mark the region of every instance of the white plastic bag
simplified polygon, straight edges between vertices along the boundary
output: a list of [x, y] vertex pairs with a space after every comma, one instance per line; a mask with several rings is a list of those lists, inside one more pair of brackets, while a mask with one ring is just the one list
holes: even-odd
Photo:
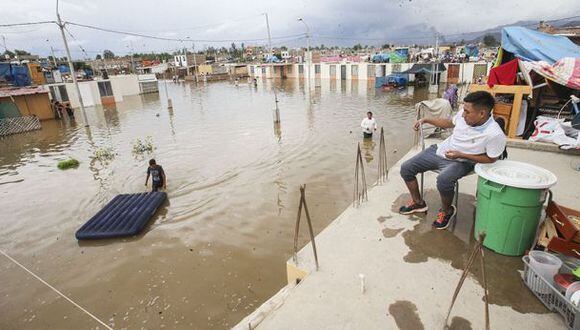
[[566, 130], [562, 127], [565, 126], [564, 119], [558, 119], [549, 117], [539, 116], [534, 122], [535, 128], [534, 133], [530, 136], [529, 140], [535, 142], [545, 142], [557, 144], [563, 149], [580, 148], [580, 137], [575, 139], [566, 135]]

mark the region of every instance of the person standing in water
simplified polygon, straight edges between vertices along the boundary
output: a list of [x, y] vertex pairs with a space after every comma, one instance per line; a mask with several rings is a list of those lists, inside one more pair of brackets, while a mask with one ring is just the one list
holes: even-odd
[[160, 188], [166, 189], [166, 177], [163, 168], [159, 165], [157, 165], [155, 159], [151, 159], [149, 162], [149, 166], [147, 170], [147, 175], [146, 179], [145, 186], [147, 186], [150, 175], [152, 179], [152, 192], [159, 191], [159, 187]]
[[367, 118], [364, 118], [361, 123], [361, 127], [363, 131], [363, 134], [364, 138], [372, 138], [373, 132], [377, 130], [377, 125], [376, 121], [373, 117], [373, 113], [371, 111], [367, 112]]

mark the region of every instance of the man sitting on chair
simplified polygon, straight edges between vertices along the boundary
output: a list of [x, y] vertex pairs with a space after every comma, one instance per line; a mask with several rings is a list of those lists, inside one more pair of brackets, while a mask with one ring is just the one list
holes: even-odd
[[437, 178], [437, 188], [440, 194], [442, 206], [433, 226], [438, 229], [443, 229], [447, 228], [451, 219], [455, 216], [456, 208], [452, 203], [456, 181], [472, 172], [476, 163], [493, 163], [503, 154], [506, 144], [506, 137], [501, 129], [492, 116], [492, 112], [495, 102], [494, 97], [489, 93], [482, 90], [468, 94], [464, 99], [464, 107], [451, 119], [437, 118], [421, 119], [415, 122], [414, 129], [418, 130], [422, 124], [426, 123], [441, 128], [453, 128], [452, 135], [438, 145], [433, 145], [402, 164], [400, 173], [406, 184], [412, 198], [409, 204], [400, 207], [399, 212], [403, 214], [410, 214], [420, 212], [425, 212], [429, 209], [420, 192], [416, 175], [431, 170], [439, 171]]

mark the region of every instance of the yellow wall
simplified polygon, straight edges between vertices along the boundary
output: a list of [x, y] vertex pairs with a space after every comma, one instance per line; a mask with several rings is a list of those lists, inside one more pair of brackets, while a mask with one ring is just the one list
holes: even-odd
[[[38, 94], [25, 95], [17, 96], [13, 96], [12, 98], [17, 106], [22, 116], [28, 116], [35, 115], [41, 120], [52, 119], [54, 118], [54, 114], [51, 107], [49, 98], [47, 93], [42, 93]], [[1, 101], [6, 102], [13, 102], [9, 96], [4, 98], [0, 98]]]
[[198, 69], [198, 74], [212, 74], [213, 72], [212, 66], [204, 64], [205, 65], [199, 65], [197, 69]]
[[28, 63], [28, 68], [32, 82], [36, 85], [42, 85], [46, 83], [44, 75], [39, 64], [32, 63]]

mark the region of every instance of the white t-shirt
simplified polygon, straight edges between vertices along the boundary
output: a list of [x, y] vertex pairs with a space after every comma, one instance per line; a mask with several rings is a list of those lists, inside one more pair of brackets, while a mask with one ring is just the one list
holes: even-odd
[[362, 120], [361, 125], [363, 132], [370, 134], [371, 133], [377, 128], [377, 124], [374, 118], [368, 119], [368, 117]]
[[502, 154], [506, 146], [506, 136], [492, 116], [481, 126], [472, 127], [466, 123], [463, 117], [463, 108], [452, 119], [455, 126], [452, 135], [438, 145], [437, 155], [444, 158], [447, 151], [454, 150], [472, 155], [485, 154], [491, 158], [497, 158]]

